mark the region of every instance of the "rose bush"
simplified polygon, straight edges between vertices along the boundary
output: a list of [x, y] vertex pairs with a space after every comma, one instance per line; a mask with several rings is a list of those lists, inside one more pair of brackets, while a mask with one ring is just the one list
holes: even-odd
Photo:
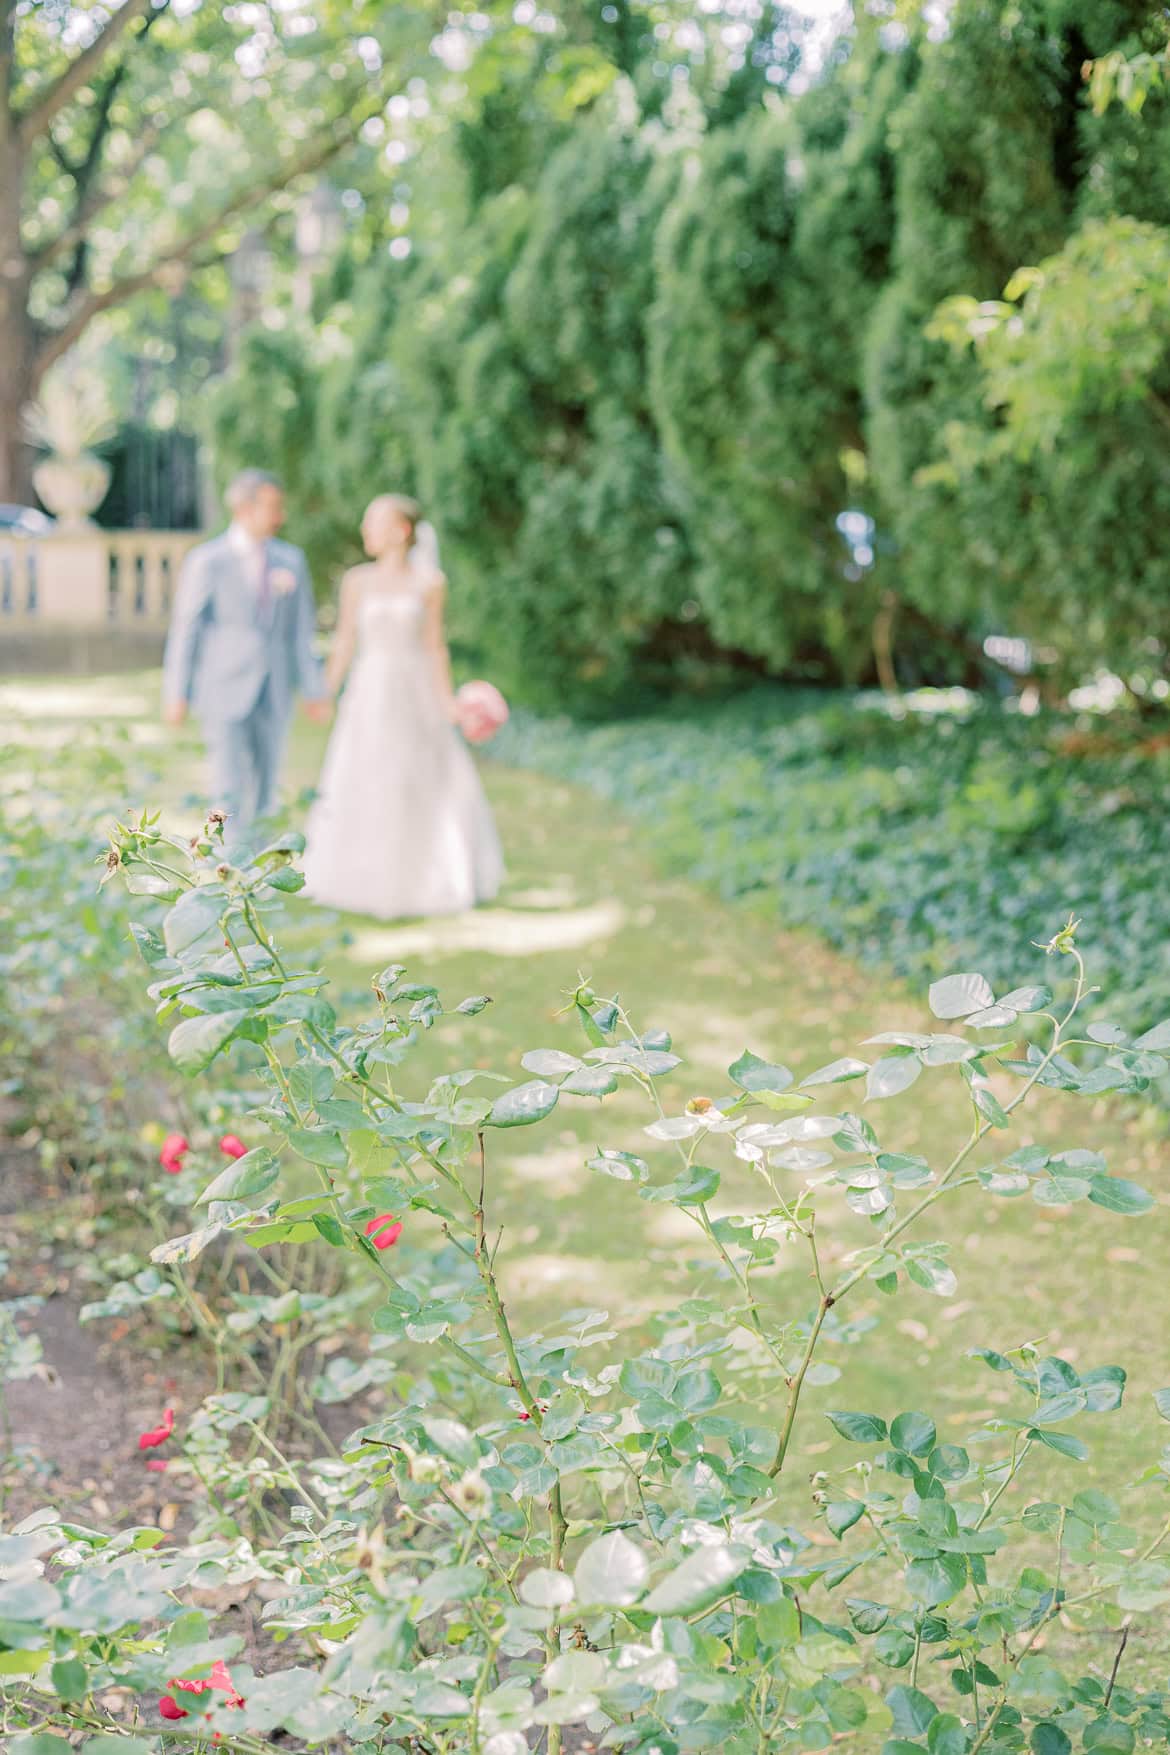
[[[218, 823], [187, 845], [146, 816], [116, 828], [106, 869], [144, 901], [134, 933], [175, 1066], [198, 1081], [238, 1053], [262, 1095], [243, 1128], [256, 1143], [199, 1187], [195, 1149], [169, 1188], [193, 1197], [189, 1227], [155, 1247], [153, 1272], [182, 1290], [199, 1261], [230, 1245], [268, 1265], [269, 1293], [238, 1300], [230, 1330], [256, 1369], [251, 1388], [219, 1388], [190, 1417], [142, 1435], [151, 1447], [166, 1440], [207, 1494], [193, 1530], [180, 1542], [151, 1527], [102, 1532], [42, 1510], [0, 1539], [0, 1687], [12, 1755], [126, 1755], [214, 1744], [229, 1755], [255, 1755], [280, 1734], [338, 1749], [513, 1755], [562, 1748], [567, 1729], [622, 1751], [816, 1749], [848, 1736], [893, 1755], [1132, 1750], [1170, 1737], [1170, 1702], [1125, 1684], [1122, 1627], [1170, 1602], [1165, 1511], [1075, 1485], [1096, 1420], [1123, 1409], [1127, 1373], [1109, 1354], [1076, 1363], [1028, 1343], [950, 1362], [949, 1376], [990, 1369], [1011, 1397], [955, 1444], [941, 1438], [932, 1382], [918, 1407], [839, 1408], [827, 1416], [843, 1445], [811, 1483], [792, 1466], [807, 1387], [831, 1382], [870, 1324], [851, 1314], [858, 1292], [951, 1297], [958, 1275], [930, 1222], [941, 1201], [1089, 1202], [1108, 1224], [1149, 1211], [1153, 1198], [1089, 1151], [1013, 1144], [1015, 1117], [1038, 1086], [1089, 1100], [1105, 1088], [1140, 1094], [1167, 1071], [1170, 1021], [1133, 1040], [1117, 1027], [1080, 1023], [1088, 986], [1072, 923], [1052, 938], [1053, 984], [995, 990], [977, 973], [944, 976], [929, 991], [938, 1029], [878, 1033], [865, 1052], [797, 1074], [749, 1050], [728, 1067], [726, 1089], [664, 1107], [659, 1084], [682, 1065], [671, 1041], [586, 986], [567, 997], [581, 1049], [531, 1047], [519, 1085], [477, 1068], [414, 1081], [418, 1045], [439, 1018], [483, 1010], [482, 994], [446, 1010], [436, 989], [394, 965], [375, 976], [370, 1015], [339, 1019], [309, 958], [283, 950], [272, 931], [283, 898], [300, 887], [296, 836], [277, 840], [242, 869], [226, 861]], [[530, 1333], [511, 1321], [491, 1203], [494, 1168], [514, 1129], [538, 1126], [573, 1099], [601, 1101], [621, 1088], [644, 1095], [647, 1136], [678, 1154], [665, 1182], [627, 1139], [597, 1149], [581, 1169], [677, 1212], [718, 1272], [639, 1330], [616, 1331], [604, 1309], [568, 1307]], [[267, 1376], [245, 1348], [298, 1313], [350, 1337], [314, 1386], [319, 1402], [380, 1384], [380, 1410], [336, 1451], [282, 1444], [278, 1421], [291, 1381], [283, 1354]], [[885, 1148], [870, 1116], [926, 1078], [949, 1081], [956, 1100], [956, 1147], [944, 1164]], [[206, 1605], [225, 1589], [263, 1585], [272, 1652], [250, 1665], [235, 1626]], [[831, 1266], [821, 1238], [843, 1209], [866, 1226], [862, 1243]], [[722, 1173], [747, 1165], [759, 1198], [738, 1212], [719, 1202]], [[801, 1255], [809, 1289], [793, 1304], [776, 1294], [777, 1268]], [[345, 1267], [326, 1296], [313, 1289], [322, 1256]], [[1165, 1493], [1170, 1457], [1138, 1484]], [[148, 1280], [105, 1302], [155, 1296]]]

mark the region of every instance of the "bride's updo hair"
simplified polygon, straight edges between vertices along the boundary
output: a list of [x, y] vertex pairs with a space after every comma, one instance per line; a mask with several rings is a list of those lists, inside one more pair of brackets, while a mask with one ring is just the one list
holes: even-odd
[[408, 496], [395, 493], [380, 494], [373, 502], [369, 510], [380, 509], [394, 513], [409, 526], [408, 551], [415, 545], [418, 526], [422, 518], [422, 508], [416, 500]]

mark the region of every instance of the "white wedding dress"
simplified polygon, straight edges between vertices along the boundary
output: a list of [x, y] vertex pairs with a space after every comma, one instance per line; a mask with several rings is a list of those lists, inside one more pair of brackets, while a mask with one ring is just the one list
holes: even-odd
[[304, 864], [307, 894], [320, 904], [385, 920], [462, 912], [495, 897], [503, 878], [503, 861], [493, 818], [469, 750], [446, 716], [436, 684], [432, 657], [424, 641], [427, 583], [393, 591], [367, 590], [357, 611], [357, 649], [324, 761], [317, 798], [310, 813]]

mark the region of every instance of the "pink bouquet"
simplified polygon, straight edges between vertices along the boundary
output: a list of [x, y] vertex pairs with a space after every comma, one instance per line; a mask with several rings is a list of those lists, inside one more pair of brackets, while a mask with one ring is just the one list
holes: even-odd
[[477, 680], [464, 684], [456, 693], [455, 700], [457, 724], [469, 743], [480, 744], [488, 742], [509, 719], [509, 709], [501, 693], [489, 681]]

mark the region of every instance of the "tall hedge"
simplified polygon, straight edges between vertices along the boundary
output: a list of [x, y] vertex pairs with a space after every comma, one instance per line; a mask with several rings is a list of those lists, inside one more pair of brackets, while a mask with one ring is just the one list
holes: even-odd
[[[1138, 117], [1117, 104], [1094, 115], [1084, 65], [1106, 51], [1150, 49], [1165, 37], [1153, 0], [954, 0], [941, 36], [863, 20], [797, 100], [781, 93], [790, 46], [778, 7], [766, 10], [742, 76], [707, 88], [699, 61], [676, 80], [641, 9], [624, 1], [604, 17], [576, 7], [582, 43], [571, 53], [510, 38], [475, 67], [464, 107], [411, 169], [414, 255], [406, 264], [380, 255], [336, 282], [340, 296], [311, 334], [296, 326], [251, 336], [214, 405], [221, 464], [267, 459], [289, 477], [295, 533], [308, 542], [323, 578], [350, 556], [364, 499], [387, 485], [418, 491], [441, 533], [455, 635], [469, 659], [531, 702], [612, 709], [731, 650], [775, 675], [841, 681], [872, 675], [876, 611], [892, 599], [919, 613], [902, 617], [894, 661], [919, 676], [946, 677], [955, 647], [970, 652], [992, 631], [1027, 635], [1062, 679], [1099, 663], [1156, 670], [1166, 658], [1169, 379], [1162, 263], [1170, 234], [1170, 101], [1155, 94]], [[849, 550], [838, 521], [849, 510], [873, 520], [872, 558]]]
[[646, 320], [652, 294], [652, 240], [672, 171], [636, 133], [605, 116], [584, 127], [554, 155], [531, 195], [512, 188], [486, 204], [422, 270], [392, 343], [404, 384], [423, 497], [441, 526], [451, 586], [453, 631], [533, 700], [619, 702], [667, 660], [666, 627], [680, 616], [689, 591], [686, 538], [666, 496], [659, 442], [646, 398]]
[[689, 166], [657, 236], [657, 296], [651, 319], [651, 391], [682, 513], [696, 550], [695, 593], [718, 640], [759, 655], [776, 672], [856, 675], [868, 658], [874, 592], [857, 572], [836, 521], [856, 498], [842, 461], [863, 447], [860, 351], [868, 316], [887, 273], [893, 221], [888, 125], [915, 58], [908, 54], [877, 66], [841, 67], [794, 114], [766, 111], [707, 138]]
[[[1003, 419], [1004, 378], [1014, 370], [1025, 375], [1045, 322], [1039, 296], [1030, 303], [1027, 342], [1010, 354], [998, 347], [998, 388], [988, 379], [988, 353], [956, 342], [953, 325], [935, 321], [940, 304], [955, 296], [995, 305], [1021, 266], [1053, 262], [1070, 249], [1069, 273], [1085, 275], [1091, 258], [1105, 274], [1125, 256], [1127, 232], [1083, 247], [1077, 241], [1084, 217], [1122, 201], [1164, 214], [1170, 181], [1149, 120], [1142, 129], [1120, 109], [1095, 120], [1087, 103], [1083, 64], [1124, 38], [1158, 9], [1103, 0], [959, 0], [948, 37], [924, 54], [922, 77], [896, 120], [897, 234], [894, 269], [870, 326], [865, 353], [866, 433], [878, 497], [895, 556], [889, 575], [898, 594], [977, 637], [994, 630], [1031, 636], [1048, 662], [1072, 676], [1099, 659], [1119, 664], [1134, 656], [1129, 613], [1114, 614], [1119, 592], [1149, 584], [1145, 552], [1162, 494], [1150, 413], [1116, 418], [1078, 393], [1073, 355], [1049, 385], [1063, 415], [1038, 446]], [[1078, 345], [1110, 355], [1116, 372], [1128, 372], [1121, 329], [1086, 324]], [[1049, 268], [1067, 289], [1069, 274]]]

